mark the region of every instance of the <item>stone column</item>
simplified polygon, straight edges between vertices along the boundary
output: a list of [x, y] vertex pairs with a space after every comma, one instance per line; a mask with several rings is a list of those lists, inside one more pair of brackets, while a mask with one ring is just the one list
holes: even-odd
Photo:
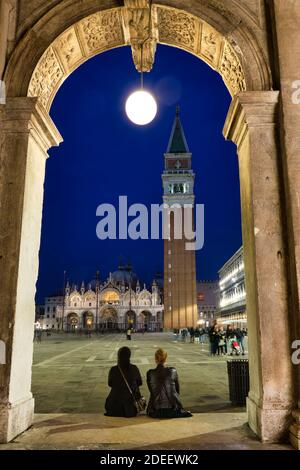
[[241, 194], [242, 225], [247, 299], [247, 308], [249, 339], [250, 390], [247, 402], [248, 419], [251, 429], [264, 441], [278, 441], [286, 435], [292, 402], [292, 366], [290, 356], [289, 321], [288, 312], [286, 269], [287, 257], [284, 238], [285, 216], [283, 212], [281, 175], [279, 162], [277, 121], [279, 92], [273, 91], [264, 92], [246, 92], [238, 94], [234, 99], [230, 107], [224, 128], [224, 136], [234, 142], [237, 146], [238, 152]]
[[[283, 162], [283, 168], [285, 179], [285, 192], [287, 203], [287, 228], [290, 264], [289, 269], [290, 299], [291, 331], [290, 347], [295, 340], [300, 340], [300, 306], [299, 302], [300, 296], [300, 70], [299, 66], [300, 62], [300, 8], [299, 1], [293, 0], [276, 0], [272, 2], [275, 33], [277, 49], [277, 67], [279, 87], [281, 92], [280, 109], [282, 126], [281, 139]], [[294, 421], [290, 429], [290, 440], [296, 449], [300, 449], [300, 364], [293, 364], [295, 376], [295, 409], [293, 413]]]
[[0, 269], [1, 276], [0, 289], [1, 308], [0, 323], [0, 339], [4, 341], [6, 346], [6, 365], [0, 365], [0, 442], [8, 442], [32, 425], [34, 404], [31, 392], [31, 375], [35, 310], [35, 288], [38, 272], [38, 255], [40, 240], [45, 164], [48, 148], [59, 144], [62, 139], [49, 116], [35, 98], [9, 98], [7, 104], [0, 106]]

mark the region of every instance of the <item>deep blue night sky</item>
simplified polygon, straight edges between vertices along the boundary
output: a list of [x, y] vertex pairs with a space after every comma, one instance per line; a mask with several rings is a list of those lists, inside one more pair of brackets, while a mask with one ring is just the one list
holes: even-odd
[[218, 269], [241, 245], [241, 231], [238, 168], [235, 145], [223, 139], [222, 130], [230, 101], [230, 96], [220, 76], [197, 58], [178, 49], [159, 45], [153, 71], [145, 76], [145, 86], [156, 95], [159, 108], [157, 118], [149, 125], [144, 127], [136, 126], [128, 121], [124, 109], [125, 97], [139, 85], [139, 75], [134, 68], [129, 47], [124, 47], [103, 53], [89, 60], [70, 75], [58, 91], [51, 109], [51, 116], [65, 140], [58, 148], [53, 148], [47, 161], [37, 300], [41, 302], [45, 296], [55, 293], [63, 285], [63, 271], [67, 270], [69, 281], [79, 283], [83, 280], [90, 281], [98, 268], [102, 279], [117, 268], [120, 256], [131, 262], [140, 279], [148, 283], [152, 280], [154, 273], [163, 270], [163, 242], [154, 240], [110, 240], [100, 241], [96, 236], [96, 208], [101, 202], [117, 204], [119, 195], [127, 195], [129, 204], [139, 202], [148, 205], [162, 202], [161, 173], [163, 169], [163, 155], [167, 147], [177, 104], [181, 105], [181, 119], [189, 147], [193, 154], [193, 167], [196, 174], [195, 188], [196, 202], [205, 204], [205, 244], [203, 249], [197, 253], [197, 279], [216, 279]]

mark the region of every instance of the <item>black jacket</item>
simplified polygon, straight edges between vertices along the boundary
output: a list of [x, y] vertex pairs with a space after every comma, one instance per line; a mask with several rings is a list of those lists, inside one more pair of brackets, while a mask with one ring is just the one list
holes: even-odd
[[[110, 369], [108, 380], [108, 385], [112, 388], [106, 400], [105, 404], [106, 414], [110, 416], [131, 417], [136, 416], [137, 412], [132, 395], [131, 395], [118, 367], [119, 366], [115, 366]], [[136, 398], [140, 398], [141, 396], [139, 388], [142, 384], [141, 376], [137, 366], [130, 364], [129, 369], [127, 370], [122, 370]]]
[[150, 393], [150, 399], [148, 405], [147, 412], [151, 417], [160, 413], [163, 415], [165, 410], [167, 415], [168, 410], [182, 410], [182, 405], [179, 398], [179, 383], [176, 369], [172, 367], [165, 367], [162, 365], [158, 365], [156, 369], [152, 369], [147, 372], [147, 383]]

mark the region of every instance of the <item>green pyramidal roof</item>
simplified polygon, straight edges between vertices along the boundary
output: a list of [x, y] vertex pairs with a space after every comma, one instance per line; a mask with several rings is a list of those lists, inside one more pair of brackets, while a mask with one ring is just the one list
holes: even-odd
[[171, 134], [168, 145], [167, 152], [168, 153], [190, 153], [184, 133], [182, 125], [180, 119], [180, 114], [179, 107], [177, 107], [176, 111], [176, 115], [174, 121]]

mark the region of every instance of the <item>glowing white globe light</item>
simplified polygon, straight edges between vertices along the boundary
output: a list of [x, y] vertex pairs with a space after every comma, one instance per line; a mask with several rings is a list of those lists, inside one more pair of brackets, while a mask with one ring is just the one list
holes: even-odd
[[134, 123], [138, 125], [145, 125], [151, 122], [155, 118], [157, 111], [157, 105], [155, 100], [153, 96], [148, 92], [144, 90], [140, 90], [131, 94], [128, 98], [125, 105], [126, 113], [129, 119]]

